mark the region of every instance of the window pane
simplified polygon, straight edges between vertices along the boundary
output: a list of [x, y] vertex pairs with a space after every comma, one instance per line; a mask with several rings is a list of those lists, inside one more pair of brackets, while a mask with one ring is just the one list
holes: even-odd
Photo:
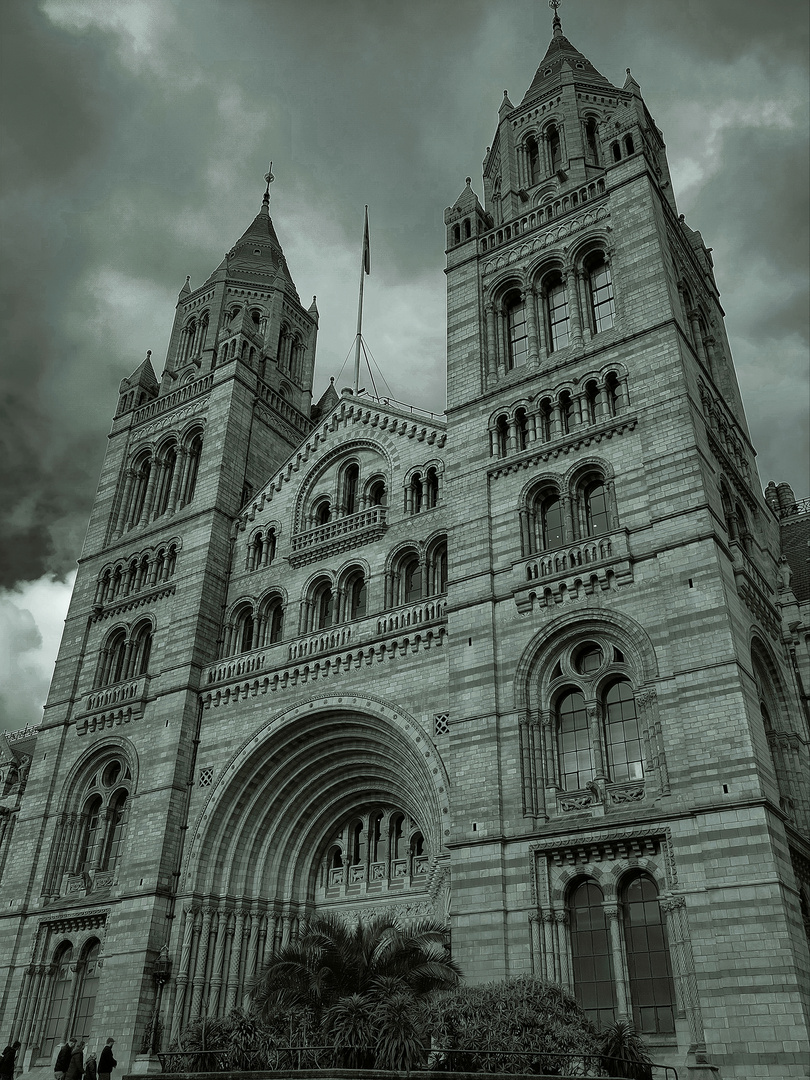
[[57, 970], [54, 979], [50, 1005], [45, 1026], [43, 1042], [41, 1050], [44, 1056], [50, 1057], [59, 1043], [67, 1036], [67, 1025], [72, 987], [72, 976], [71, 969], [72, 949], [68, 948], [59, 958]]
[[526, 363], [528, 352], [528, 342], [525, 303], [518, 301], [511, 304], [507, 309], [507, 320], [509, 351], [509, 367], [512, 368], [520, 366]]
[[630, 992], [636, 1029], [642, 1034], [674, 1032], [674, 1016], [675, 996], [667, 940], [654, 882], [646, 875], [639, 875], [628, 884], [623, 893], [623, 907]]
[[562, 505], [560, 499], [555, 496], [545, 500], [542, 506], [541, 516], [542, 536], [542, 548], [547, 549], [559, 548], [563, 542], [563, 526]]
[[614, 326], [615, 308], [611, 279], [609, 268], [603, 263], [592, 271], [590, 277], [591, 297], [594, 327], [596, 333]]
[[615, 1005], [612, 963], [608, 930], [603, 906], [603, 895], [598, 886], [591, 882], [584, 882], [573, 890], [569, 900], [569, 914], [575, 995], [591, 1021], [599, 1027], [612, 1023]]
[[585, 495], [586, 531], [589, 536], [598, 535], [609, 531], [610, 527], [606, 489], [602, 483], [594, 483], [587, 489]]
[[613, 684], [605, 698], [605, 726], [609, 772], [612, 780], [617, 782], [643, 778], [643, 758], [641, 737], [632, 690], [629, 683], [624, 680]]
[[568, 694], [561, 700], [558, 711], [558, 748], [562, 785], [567, 790], [576, 790], [582, 788], [593, 776], [590, 734], [584, 699], [581, 693], [575, 691]]
[[567, 346], [569, 342], [569, 319], [567, 291], [564, 285], [561, 283], [552, 287], [548, 294], [548, 308], [552, 350], [556, 350]]

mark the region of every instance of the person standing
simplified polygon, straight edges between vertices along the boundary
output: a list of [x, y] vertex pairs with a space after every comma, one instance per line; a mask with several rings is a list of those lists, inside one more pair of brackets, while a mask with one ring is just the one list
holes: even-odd
[[13, 1080], [15, 1068], [15, 1061], [21, 1044], [19, 1040], [9, 1045], [3, 1051], [0, 1061], [0, 1077], [4, 1080]]
[[60, 1047], [54, 1066], [55, 1080], [63, 1080], [69, 1065], [73, 1050], [76, 1044], [76, 1039], [72, 1038]]
[[84, 1042], [75, 1045], [66, 1071], [64, 1080], [82, 1080], [84, 1068], [83, 1056]]
[[97, 1080], [97, 1069], [96, 1056], [94, 1052], [89, 1053], [84, 1067], [83, 1080]]
[[113, 1055], [112, 1048], [115, 1040], [112, 1038], [108, 1038], [105, 1046], [102, 1050], [98, 1062], [98, 1080], [111, 1080], [111, 1070], [116, 1067], [117, 1062]]

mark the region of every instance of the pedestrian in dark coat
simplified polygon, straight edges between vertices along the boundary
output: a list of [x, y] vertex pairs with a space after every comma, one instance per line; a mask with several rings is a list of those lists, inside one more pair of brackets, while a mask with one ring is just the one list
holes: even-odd
[[20, 1041], [17, 1041], [5, 1047], [0, 1058], [0, 1077], [10, 1080], [14, 1077], [15, 1063], [18, 1051], [21, 1045]]
[[105, 1046], [102, 1050], [98, 1062], [98, 1080], [111, 1080], [111, 1075], [112, 1069], [116, 1067], [117, 1062], [113, 1055], [112, 1048], [114, 1042], [114, 1038], [108, 1038]]
[[63, 1080], [69, 1065], [72, 1054], [76, 1043], [76, 1039], [71, 1039], [60, 1047], [54, 1066], [55, 1080]]
[[65, 1074], [65, 1080], [82, 1080], [84, 1068], [83, 1053], [84, 1043], [79, 1043], [73, 1050], [68, 1067]]
[[90, 1052], [84, 1067], [83, 1080], [97, 1080], [97, 1066], [95, 1053]]

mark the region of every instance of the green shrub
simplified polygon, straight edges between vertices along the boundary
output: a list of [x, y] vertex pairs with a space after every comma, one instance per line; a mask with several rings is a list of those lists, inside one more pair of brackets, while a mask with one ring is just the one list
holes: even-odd
[[[593, 1027], [573, 997], [560, 987], [528, 976], [503, 981], [464, 987], [440, 995], [433, 1005], [432, 1044], [435, 1050], [449, 1051], [441, 1060], [441, 1067], [469, 1071], [505, 1072], [517, 1070], [523, 1072], [545, 1072], [551, 1074], [579, 1071], [583, 1056], [599, 1054], [599, 1046]], [[522, 1055], [516, 1061], [514, 1054]]]
[[625, 1022], [617, 1021], [599, 1034], [599, 1044], [602, 1057], [602, 1067], [607, 1075], [624, 1080], [652, 1080], [651, 1058], [645, 1043], [630, 1025]]

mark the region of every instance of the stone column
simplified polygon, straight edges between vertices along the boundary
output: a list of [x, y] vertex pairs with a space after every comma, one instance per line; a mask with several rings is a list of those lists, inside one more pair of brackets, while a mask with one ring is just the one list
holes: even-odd
[[210, 1016], [217, 1016], [219, 1012], [219, 999], [223, 978], [223, 971], [226, 947], [227, 942], [232, 931], [228, 911], [220, 911], [217, 916], [217, 927], [213, 966], [211, 978], [206, 1013]]
[[185, 472], [188, 453], [185, 448], [178, 448], [177, 455], [168, 498], [167, 510], [171, 515], [176, 511], [180, 488], [181, 478]]
[[191, 1020], [196, 1019], [201, 1015], [202, 1007], [202, 1000], [208, 956], [208, 947], [212, 921], [214, 913], [212, 909], [207, 908], [203, 911], [202, 922], [197, 951], [194, 974], [192, 982], [193, 989], [191, 1009]]
[[494, 304], [487, 304], [485, 308], [486, 329], [487, 341], [487, 372], [489, 377], [496, 378], [497, 370], [496, 320], [496, 310]]
[[545, 786], [543, 774], [543, 753], [544, 729], [536, 715], [530, 722], [530, 730], [533, 766], [535, 809], [535, 815], [547, 821], [548, 817], [545, 796]]
[[596, 701], [586, 702], [586, 707], [593, 758], [594, 770], [594, 779], [599, 780], [607, 780], [607, 770], [602, 725], [599, 706]]
[[534, 368], [538, 366], [539, 358], [539, 344], [538, 327], [535, 286], [531, 285], [520, 293], [525, 304], [527, 324], [528, 348], [527, 366]]
[[183, 909], [184, 923], [180, 962], [177, 976], [175, 982], [175, 995], [171, 1012], [170, 1041], [174, 1041], [178, 1036], [182, 1026], [182, 1018], [185, 1001], [186, 992], [189, 980], [189, 973], [192, 939], [195, 920], [195, 913], [193, 908], [188, 907]]
[[624, 954], [619, 910], [616, 904], [604, 904], [603, 907], [609, 930], [617, 1008], [617, 1020], [631, 1022], [632, 1018], [627, 972]]
[[549, 982], [560, 982], [560, 970], [559, 957], [555, 949], [555, 915], [553, 911], [548, 910], [543, 912], [543, 922], [545, 978]]
[[541, 919], [539, 912], [529, 912], [532, 967], [532, 975], [538, 978], [544, 978], [544, 970], [543, 972], [544, 960], [542, 950]]
[[568, 296], [570, 328], [570, 344], [576, 347], [583, 346], [582, 319], [580, 304], [579, 285], [580, 271], [576, 268], [571, 268], [565, 276], [565, 280]]
[[560, 968], [560, 983], [565, 989], [573, 990], [570, 950], [570, 944], [568, 936], [568, 913], [562, 909], [554, 912], [557, 945], [559, 954]]

